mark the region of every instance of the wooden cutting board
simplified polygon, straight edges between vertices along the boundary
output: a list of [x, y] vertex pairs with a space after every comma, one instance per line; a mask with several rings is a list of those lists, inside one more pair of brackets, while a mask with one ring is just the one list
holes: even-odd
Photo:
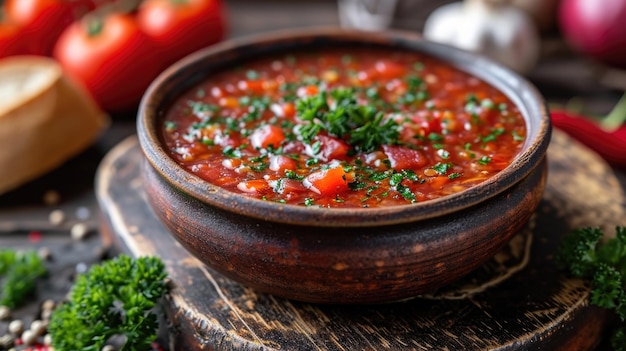
[[610, 167], [589, 150], [556, 130], [548, 152], [549, 174], [545, 196], [536, 213], [525, 228], [498, 254], [489, 262], [458, 282], [431, 294], [400, 302], [375, 305], [317, 305], [287, 300], [257, 292], [228, 279], [198, 261], [172, 238], [152, 213], [143, 190], [140, 167], [144, 159], [135, 136], [130, 137], [111, 150], [100, 165], [96, 178], [96, 195], [103, 214], [101, 224], [106, 240], [112, 240], [120, 250], [133, 256], [156, 255], [165, 261], [173, 286], [164, 304], [170, 326], [170, 349], [175, 350], [374, 350], [590, 350], [599, 344], [611, 318], [602, 310], [588, 304], [589, 286], [581, 280], [568, 277], [554, 268], [554, 255], [563, 236], [580, 226], [599, 226], [612, 235], [615, 225], [626, 225], [624, 192]]

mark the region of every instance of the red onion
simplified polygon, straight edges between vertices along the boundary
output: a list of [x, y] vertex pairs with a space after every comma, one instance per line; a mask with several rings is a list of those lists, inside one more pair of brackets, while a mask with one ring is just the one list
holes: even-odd
[[602, 63], [619, 68], [626, 68], [626, 0], [561, 0], [558, 16], [559, 25], [563, 36], [572, 48]]

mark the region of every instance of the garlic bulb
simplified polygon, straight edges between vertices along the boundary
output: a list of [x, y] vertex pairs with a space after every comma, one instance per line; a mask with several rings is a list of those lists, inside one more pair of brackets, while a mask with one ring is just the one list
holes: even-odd
[[483, 54], [505, 65], [522, 74], [528, 73], [536, 65], [540, 52], [540, 40], [538, 31], [533, 21], [528, 14], [516, 7], [512, 6], [505, 0], [466, 0], [445, 5], [438, 8], [429, 15], [424, 26], [423, 34], [426, 39], [455, 46], [459, 48]]

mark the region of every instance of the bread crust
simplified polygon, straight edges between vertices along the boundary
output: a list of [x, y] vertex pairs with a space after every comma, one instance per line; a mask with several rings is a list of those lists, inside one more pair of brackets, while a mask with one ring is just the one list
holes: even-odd
[[[80, 86], [65, 75], [57, 62], [50, 58], [26, 56], [16, 56], [0, 60], [0, 85], [13, 84], [19, 86], [18, 91], [7, 94], [11, 97], [10, 101], [0, 97], [0, 195], [28, 182], [56, 168], [91, 145], [108, 125], [110, 120], [108, 116], [102, 112], [88, 93]], [[30, 83], [23, 81], [19, 79], [31, 79]], [[4, 91], [12, 91], [10, 86]]]

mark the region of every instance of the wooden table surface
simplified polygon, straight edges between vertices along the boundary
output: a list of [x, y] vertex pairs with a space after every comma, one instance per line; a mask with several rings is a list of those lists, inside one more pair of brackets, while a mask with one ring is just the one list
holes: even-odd
[[166, 263], [170, 280], [170, 290], [162, 306], [172, 327], [168, 338], [172, 351], [201, 350], [260, 351], [277, 350], [310, 351], [381, 350], [500, 350], [517, 351], [535, 349], [562, 351], [590, 351], [601, 341], [609, 319], [604, 310], [588, 304], [589, 285], [558, 270], [553, 264], [556, 248], [571, 228], [582, 226], [600, 226], [608, 232], [614, 229], [606, 223], [626, 224], [625, 196], [611, 169], [594, 154], [559, 131], [554, 131], [548, 153], [548, 179], [544, 196], [535, 213], [522, 230], [502, 249], [487, 262], [458, 281], [434, 292], [399, 301], [379, 304], [331, 305], [298, 302], [259, 292], [236, 282], [196, 259], [170, 234], [153, 212], [143, 185], [149, 173], [142, 172], [143, 158], [136, 136], [129, 137], [113, 149], [102, 162], [96, 177], [96, 195], [103, 212], [103, 234], [117, 249], [134, 257], [158, 256]]
[[[51, 246], [66, 247], [72, 242], [69, 232], [72, 225], [79, 222], [87, 224], [93, 233], [98, 233], [99, 209], [94, 192], [94, 179], [96, 170], [102, 159], [114, 146], [135, 133], [135, 113], [114, 116], [112, 125], [93, 146], [61, 167], [38, 179], [14, 191], [0, 196], [0, 247], [28, 247], [33, 241], [32, 232], [41, 233], [45, 242], [50, 242]], [[621, 95], [626, 82], [609, 82], [606, 75], [599, 75], [597, 68], [584, 59], [570, 52], [555, 33], [544, 34], [542, 58], [537, 67], [528, 76], [546, 98], [549, 104], [563, 104], [574, 99], [585, 104], [590, 111], [599, 114], [607, 113]], [[339, 20], [336, 0], [227, 0], [229, 23], [229, 37], [236, 37], [279, 29], [285, 29], [297, 27], [338, 25]], [[431, 6], [424, 6], [413, 14], [404, 13], [395, 24], [398, 29], [419, 30], [428, 11], [433, 8], [433, 1], [423, 1]], [[54, 209], [62, 209], [69, 218], [63, 226], [54, 226], [49, 223], [48, 216]], [[59, 194], [59, 202], [52, 205], [46, 204], [43, 199], [52, 192]], [[626, 189], [626, 174], [623, 169], [614, 171], [623, 189]], [[85, 260], [84, 254], [65, 258], [75, 261]]]

